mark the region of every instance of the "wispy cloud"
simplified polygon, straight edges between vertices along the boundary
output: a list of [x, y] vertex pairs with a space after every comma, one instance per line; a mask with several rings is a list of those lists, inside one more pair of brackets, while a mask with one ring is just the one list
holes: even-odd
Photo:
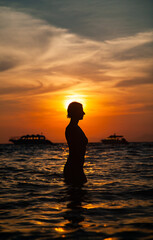
[[[1, 75], [0, 80], [1, 94], [19, 94], [25, 92], [32, 94], [55, 92], [64, 88], [69, 87], [85, 85], [96, 89], [98, 82], [99, 86], [105, 82], [114, 88], [114, 83], [116, 87], [137, 85], [151, 83], [150, 73], [152, 68], [153, 58], [151, 54], [148, 59], [147, 54], [137, 59], [137, 52], [136, 48], [148, 48], [148, 44], [153, 42], [153, 31], [139, 33], [133, 36], [125, 38], [112, 39], [112, 40], [103, 42], [95, 41], [70, 33], [67, 29], [63, 29], [47, 24], [44, 20], [36, 19], [29, 15], [6, 7], [1, 7], [0, 10], [0, 41], [1, 59], [0, 67]], [[133, 55], [126, 54], [131, 51]], [[142, 80], [139, 75], [143, 76]]]
[[146, 79], [147, 78], [140, 78], [132, 80], [125, 80], [121, 81], [114, 86], [119, 87], [131, 87], [139, 85], [153, 84], [153, 80], [151, 76], [150, 78]]
[[[0, 91], [1, 130], [7, 142], [11, 131], [15, 133], [27, 132], [31, 129], [36, 131], [46, 129], [52, 135], [54, 131], [57, 138], [63, 134], [65, 117], [64, 98], [70, 95], [77, 94], [83, 96], [87, 104], [87, 111], [86, 126], [90, 132], [89, 137], [96, 133], [97, 141], [101, 136], [101, 132], [105, 129], [112, 132], [117, 125], [119, 130], [125, 129], [127, 135], [131, 132], [131, 136], [135, 137], [141, 130], [145, 133], [150, 134], [151, 130], [152, 108], [153, 97], [152, 93], [153, 37], [153, 29], [150, 28], [151, 24], [147, 24], [152, 17], [145, 18], [146, 25], [138, 28], [138, 22], [144, 22], [144, 18], [139, 16], [135, 19], [135, 14], [127, 21], [131, 7], [128, 8], [129, 3], [123, 4], [119, 7], [115, 4], [109, 7], [110, 3], [91, 3], [89, 8], [85, 8], [90, 4], [86, 0], [83, 10], [80, 7], [81, 0], [74, 5], [68, 7], [70, 0], [65, 6], [65, 1], [45, 1], [41, 1], [41, 5], [36, 6], [35, 0], [29, 3], [18, 3], [18, 12], [16, 9], [16, 1], [8, 2], [15, 8], [5, 7], [0, 7]], [[56, 6], [58, 9], [54, 13], [52, 9]], [[40, 19], [41, 15], [47, 21]], [[94, 130], [90, 131], [92, 128], [94, 122]], [[40, 11], [40, 6], [45, 7]], [[78, 10], [78, 15], [73, 14]], [[135, 11], [138, 7], [135, 3]], [[69, 22], [73, 19], [77, 22]]]

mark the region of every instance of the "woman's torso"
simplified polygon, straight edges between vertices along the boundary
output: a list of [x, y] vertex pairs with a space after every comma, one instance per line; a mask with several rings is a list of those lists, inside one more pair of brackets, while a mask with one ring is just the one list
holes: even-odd
[[81, 165], [79, 164], [83, 165], [84, 161], [84, 157], [86, 149], [86, 146], [88, 142], [88, 140], [86, 136], [82, 130], [78, 125], [73, 125], [69, 124], [66, 129], [65, 135], [66, 135], [67, 142], [69, 147], [69, 154], [68, 161], [70, 164]]

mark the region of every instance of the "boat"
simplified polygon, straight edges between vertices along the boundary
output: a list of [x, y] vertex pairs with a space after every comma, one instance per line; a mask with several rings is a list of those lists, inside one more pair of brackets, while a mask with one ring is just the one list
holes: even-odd
[[17, 145], [23, 145], [21, 144], [30, 145], [41, 145], [39, 144], [46, 145], [53, 145], [53, 144], [50, 140], [46, 139], [47, 138], [43, 135], [36, 134], [38, 135], [31, 134], [33, 135], [26, 135], [19, 137], [13, 137], [9, 139], [9, 141]]
[[101, 140], [102, 143], [105, 144], [128, 144], [128, 141], [122, 136], [114, 134], [115, 135], [110, 135], [110, 136], [106, 138]]

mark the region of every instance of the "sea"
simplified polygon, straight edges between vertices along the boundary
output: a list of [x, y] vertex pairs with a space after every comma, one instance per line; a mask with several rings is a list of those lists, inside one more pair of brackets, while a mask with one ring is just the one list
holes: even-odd
[[88, 182], [83, 185], [78, 187], [66, 185], [63, 179], [63, 169], [68, 156], [68, 148], [67, 144], [56, 144], [50, 147], [44, 146], [17, 146], [9, 144], [0, 144], [0, 239], [3, 240], [48, 240], [52, 239], [105, 240], [127, 240], [131, 239], [135, 240], [139, 239], [148, 240], [153, 239], [153, 143], [130, 143], [124, 146], [116, 146], [104, 145], [100, 143], [89, 143], [87, 147], [84, 169]]

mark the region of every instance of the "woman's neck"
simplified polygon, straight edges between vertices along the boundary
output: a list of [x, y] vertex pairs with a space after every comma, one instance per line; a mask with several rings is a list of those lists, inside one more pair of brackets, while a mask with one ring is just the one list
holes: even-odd
[[74, 125], [78, 125], [79, 120], [77, 119], [71, 118], [70, 124]]

